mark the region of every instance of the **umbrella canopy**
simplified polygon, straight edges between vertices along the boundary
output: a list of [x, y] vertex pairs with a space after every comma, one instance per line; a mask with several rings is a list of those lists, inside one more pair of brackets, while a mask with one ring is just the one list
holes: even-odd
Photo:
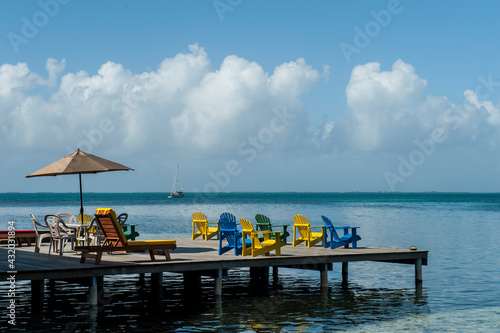
[[26, 176], [26, 178], [44, 176], [53, 176], [69, 174], [79, 174], [80, 186], [80, 194], [81, 208], [80, 212], [83, 216], [83, 204], [82, 191], [81, 174], [97, 173], [102, 172], [126, 170], [124, 171], [135, 170], [115, 162], [90, 154], [84, 152], [79, 149], [78, 150], [47, 166]]

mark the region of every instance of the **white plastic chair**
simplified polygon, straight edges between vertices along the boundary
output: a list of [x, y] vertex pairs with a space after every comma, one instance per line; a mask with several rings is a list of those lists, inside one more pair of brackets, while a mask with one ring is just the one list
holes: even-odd
[[[41, 224], [34, 216], [34, 215], [30, 213], [32, 219], [36, 234], [35, 248], [35, 252], [38, 253], [40, 252], [41, 242], [46, 238], [50, 239], [51, 237], [50, 228], [46, 225]], [[50, 253], [50, 246], [52, 245], [52, 241], [50, 241], [49, 250]]]

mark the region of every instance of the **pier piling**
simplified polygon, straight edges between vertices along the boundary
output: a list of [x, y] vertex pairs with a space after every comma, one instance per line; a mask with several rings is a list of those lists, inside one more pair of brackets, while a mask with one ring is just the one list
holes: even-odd
[[94, 307], [98, 305], [98, 278], [97, 276], [93, 276], [92, 278], [91, 276], [91, 282], [89, 288], [89, 305], [92, 307]]
[[37, 312], [43, 309], [44, 299], [45, 284], [45, 280], [43, 279], [41, 280], [31, 280], [31, 302], [32, 310], [33, 312]]
[[342, 285], [347, 285], [348, 281], [348, 269], [349, 263], [347, 262], [342, 262]]
[[320, 287], [323, 288], [328, 288], [328, 264], [324, 263], [320, 269]]
[[415, 284], [417, 285], [421, 285], [423, 281], [422, 274], [422, 259], [420, 258], [416, 259], [415, 260]]
[[215, 280], [214, 292], [216, 296], [222, 296], [222, 285], [223, 273], [223, 269], [218, 269], [214, 280]]

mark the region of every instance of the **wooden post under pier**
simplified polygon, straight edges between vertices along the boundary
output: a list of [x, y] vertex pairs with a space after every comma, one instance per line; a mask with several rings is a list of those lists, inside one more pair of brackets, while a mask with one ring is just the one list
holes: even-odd
[[32, 312], [37, 312], [42, 310], [43, 308], [44, 300], [45, 284], [45, 280], [43, 279], [41, 280], [31, 280], [31, 300]]
[[151, 289], [157, 289], [161, 290], [163, 279], [163, 273], [159, 272], [154, 272], [156, 273], [151, 273], [150, 281], [151, 287]]
[[223, 273], [223, 269], [218, 269], [217, 271], [217, 275], [216, 275], [214, 280], [215, 280], [214, 292], [216, 296], [222, 296], [222, 285]]
[[96, 276], [92, 277], [91, 278], [91, 282], [89, 288], [89, 305], [92, 307], [94, 307], [98, 305], [98, 277]]
[[269, 283], [269, 269], [268, 265], [263, 267], [250, 267], [250, 284], [251, 292], [259, 295], [268, 293]]
[[273, 284], [274, 285], [276, 285], [278, 283], [279, 275], [279, 268], [277, 266], [273, 266], [272, 268]]
[[347, 262], [342, 262], [342, 285], [345, 286], [348, 284], [348, 269], [349, 263]]
[[328, 288], [328, 264], [326, 263], [321, 266], [320, 268], [320, 287], [323, 288]]
[[190, 271], [191, 272], [184, 272], [183, 275], [183, 282], [184, 294], [187, 300], [188, 299], [192, 299], [198, 297], [201, 292], [201, 276], [198, 272], [194, 272]]
[[415, 284], [417, 285], [421, 285], [423, 281], [422, 274], [422, 259], [420, 258], [416, 259], [415, 260]]

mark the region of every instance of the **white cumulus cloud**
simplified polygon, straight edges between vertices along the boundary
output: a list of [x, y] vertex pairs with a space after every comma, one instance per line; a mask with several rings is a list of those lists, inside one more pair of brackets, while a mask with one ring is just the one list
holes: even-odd
[[[304, 120], [307, 116], [299, 98], [314, 85], [323, 74], [311, 67], [302, 58], [277, 66], [273, 73], [267, 74], [259, 64], [234, 55], [227, 56], [219, 68], [213, 70], [209, 57], [202, 47], [195, 44], [189, 46], [189, 52], [164, 59], [156, 69], [146, 68], [144, 72], [135, 74], [118, 63], [107, 61], [93, 74], [83, 71], [63, 74], [66, 62], [48, 59], [46, 66], [47, 74], [45, 78], [31, 71], [25, 62], [14, 65], [6, 64], [0, 66], [0, 114], [4, 120], [0, 129], [1, 145], [30, 148], [62, 147], [66, 150], [81, 148], [91, 151], [96, 147], [129, 153], [152, 148], [156, 148], [203, 156], [236, 152], [239, 144], [268, 126], [276, 111], [285, 109], [295, 117]], [[266, 143], [271, 146], [280, 144], [300, 126], [305, 134], [306, 121], [294, 122], [287, 121], [286, 126], [279, 134], [283, 137]]]
[[335, 120], [335, 126], [330, 122], [326, 122], [313, 134], [318, 147], [324, 151], [337, 151], [379, 152], [403, 154], [419, 147], [415, 143], [429, 138], [435, 130], [442, 131], [444, 140], [440, 146], [469, 149], [471, 147], [491, 149], [500, 145], [500, 109], [491, 101], [481, 100], [473, 90], [465, 90], [462, 103], [454, 104], [446, 96], [434, 96], [426, 93], [427, 81], [419, 76], [413, 66], [398, 59], [388, 71], [381, 71], [381, 64], [374, 62], [356, 66], [352, 70], [350, 80], [346, 88], [346, 94], [349, 117]]

